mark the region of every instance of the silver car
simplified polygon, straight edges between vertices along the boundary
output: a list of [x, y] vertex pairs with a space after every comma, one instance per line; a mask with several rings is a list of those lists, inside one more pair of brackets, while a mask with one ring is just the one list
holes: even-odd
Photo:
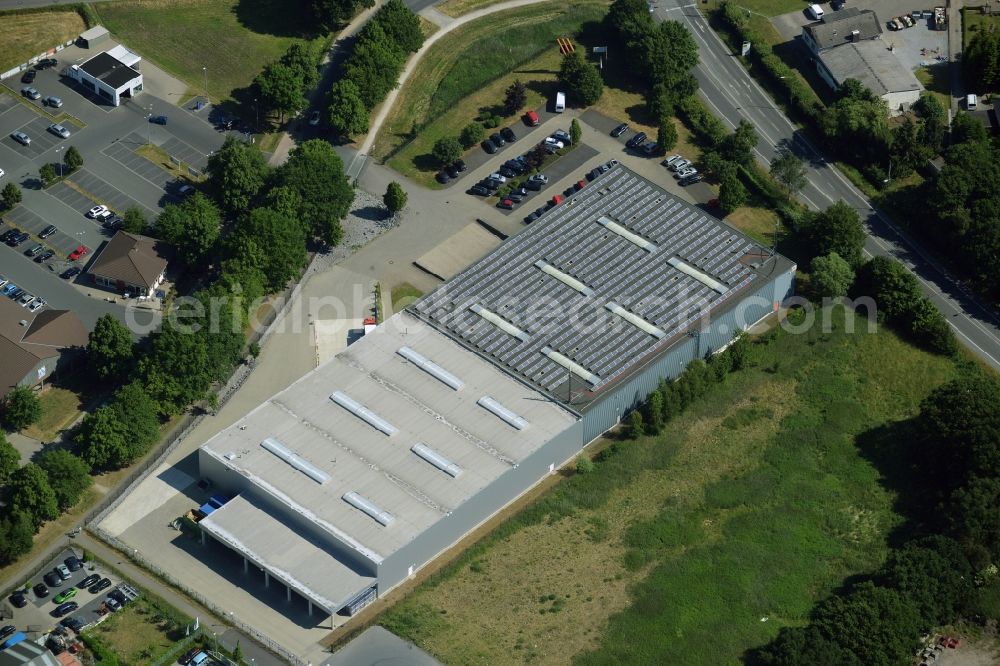
[[30, 312], [36, 312], [47, 304], [41, 297], [36, 297], [27, 307]]
[[23, 307], [25, 307], [35, 299], [35, 295], [25, 292], [16, 300]]
[[21, 89], [21, 94], [28, 99], [35, 100], [40, 99], [41, 95], [35, 88], [31, 87], [26, 87]]
[[29, 136], [23, 132], [19, 131], [15, 131], [10, 134], [12, 139], [25, 146], [27, 146], [30, 144], [31, 140]]
[[62, 100], [58, 97], [54, 96], [49, 96], [43, 99], [43, 104], [55, 108], [60, 108], [63, 104]]
[[67, 128], [60, 124], [50, 124], [47, 129], [50, 132], [64, 139], [70, 138], [70, 132]]

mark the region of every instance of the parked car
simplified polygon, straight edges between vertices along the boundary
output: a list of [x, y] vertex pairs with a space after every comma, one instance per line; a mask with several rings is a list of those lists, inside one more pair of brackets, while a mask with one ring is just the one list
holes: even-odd
[[530, 224], [537, 219], [538, 219], [539, 215], [537, 211], [534, 211], [528, 215], [524, 219], [524, 224]]
[[688, 167], [692, 163], [688, 160], [683, 158], [672, 163], [668, 168], [672, 171], [677, 172], [682, 169]]
[[4, 287], [9, 281], [4, 275], [0, 274], [0, 287]]
[[0, 294], [5, 296], [9, 296], [14, 293], [14, 291], [18, 289], [17, 284], [10, 282], [0, 289]]
[[683, 178], [694, 175], [698, 173], [697, 169], [693, 167], [686, 167], [677, 171], [677, 178]]
[[55, 254], [55, 252], [51, 250], [47, 250], [35, 257], [34, 261], [37, 263], [42, 263], [52, 258]]
[[90, 218], [94, 218], [98, 215], [108, 210], [107, 206], [103, 205], [97, 205], [92, 208], [86, 213], [86, 217]]
[[545, 138], [544, 143], [548, 146], [553, 146], [556, 150], [561, 149], [565, 147], [565, 144], [561, 141], [557, 139], [550, 136]]
[[307, 123], [311, 126], [319, 126], [320, 122], [321, 115], [319, 110], [314, 110], [311, 114]]
[[80, 589], [88, 588], [96, 583], [101, 579], [100, 575], [96, 574], [91, 574], [79, 582], [76, 586]]
[[653, 141], [649, 141], [641, 146], [641, 151], [648, 156], [653, 155], [658, 149], [658, 144]]
[[31, 303], [26, 306], [29, 311], [33, 313], [36, 312], [47, 305], [46, 301], [40, 297], [36, 297]]
[[61, 577], [64, 581], [69, 579], [71, 577], [71, 573], [68, 567], [64, 564], [60, 564], [55, 567], [56, 572], [58, 572]]
[[906, 27], [914, 27], [915, 23], [914, 19], [909, 15], [904, 14], [899, 18], [902, 20]]
[[514, 202], [509, 198], [505, 198], [500, 200], [497, 204], [498, 208], [510, 210], [514, 208]]
[[7, 244], [12, 247], [15, 247], [26, 241], [30, 238], [29, 234], [25, 232], [16, 232], [7, 240]]
[[517, 140], [517, 136], [509, 126], [500, 130], [500, 134], [505, 141], [509, 142], [513, 142]]
[[29, 136], [23, 132], [19, 131], [15, 131], [10, 134], [12, 139], [24, 146], [30, 145], [31, 141]]
[[26, 250], [24, 254], [29, 257], [34, 257], [39, 254], [45, 250], [45, 246], [38, 244]]
[[445, 167], [444, 170], [451, 179], [454, 179], [458, 177], [458, 171], [453, 164]]
[[39, 235], [40, 238], [47, 238], [55, 234], [58, 230], [56, 226], [52, 225], [48, 225]]
[[499, 132], [495, 132], [489, 136], [490, 141], [491, 141], [498, 147], [505, 146], [506, 142]]
[[4, 640], [11, 635], [15, 633], [17, 629], [15, 625], [7, 625], [0, 628], [0, 640]]
[[490, 154], [495, 154], [498, 150], [497, 146], [490, 140], [489, 139], [482, 141], [481, 146], [486, 153]]
[[61, 617], [77, 610], [79, 607], [78, 603], [70, 601], [60, 605], [54, 610], [52, 614], [56, 617]]
[[566, 131], [561, 129], [557, 129], [551, 136], [561, 142], [565, 145], [572, 145], [571, 135]]
[[60, 622], [61, 625], [78, 633], [85, 626], [84, 622], [80, 620], [74, 616], [63, 618]]
[[468, 191], [469, 194], [480, 196], [486, 196], [490, 193], [488, 189], [484, 186], [480, 184], [476, 184], [471, 187]]
[[106, 606], [113, 612], [120, 610], [122, 606], [117, 600], [109, 596], [105, 601]]
[[892, 31], [897, 31], [903, 28], [903, 26], [897, 18], [892, 18], [887, 23], [887, 27]]
[[69, 260], [75, 261], [87, 254], [88, 250], [85, 246], [81, 245], [68, 255]]
[[23, 307], [27, 307], [35, 298], [34, 295], [26, 291], [25, 291], [17, 298], [16, 302]]
[[453, 165], [458, 172], [465, 172], [467, 169], [466, 163], [461, 159], [457, 159]]
[[614, 128], [611, 132], [610, 135], [615, 138], [619, 137], [627, 131], [629, 127], [627, 123], [622, 123]]
[[532, 110], [530, 110], [524, 114], [524, 122], [529, 126], [536, 126], [540, 124], [540, 119], [536, 112]]
[[436, 181], [442, 184], [447, 184], [451, 179], [449, 175], [446, 171], [442, 170], [436, 174]]
[[149, 117], [149, 122], [154, 124], [165, 125], [168, 123], [168, 117], [165, 115], [153, 115]]
[[65, 566], [72, 572], [78, 571], [83, 568], [84, 564], [80, 559], [75, 556], [68, 556], [64, 561]]
[[113, 211], [107, 209], [94, 216], [95, 221], [104, 224], [108, 223], [115, 215]]
[[22, 608], [26, 606], [28, 602], [26, 594], [22, 591], [15, 591], [10, 597], [10, 603], [16, 608]]
[[78, 591], [76, 588], [71, 587], [64, 590], [54, 597], [53, 602], [57, 604], [61, 604], [69, 600], [75, 596]]
[[503, 176], [507, 178], [513, 178], [517, 175], [517, 171], [508, 166], [505, 165], [500, 168], [498, 172]]
[[628, 148], [634, 148], [642, 144], [647, 139], [647, 135], [643, 132], [639, 132], [631, 138], [625, 143]]
[[37, 62], [34, 67], [35, 70], [42, 70], [54, 67], [58, 65], [58, 61], [54, 58], [45, 58]]
[[32, 87], [26, 87], [21, 89], [21, 94], [25, 97], [31, 100], [37, 100], [41, 97], [41, 93], [36, 89]]
[[672, 164], [684, 158], [678, 154], [673, 155], [669, 156], [662, 161], [662, 165], [669, 168]]
[[68, 139], [71, 135], [69, 130], [64, 126], [60, 124], [50, 124], [47, 129], [51, 133], [64, 139]]
[[502, 183], [506, 183], [507, 178], [499, 173], [493, 173], [488, 177], [493, 180], [497, 181], [502, 184]]
[[47, 586], [42, 583], [37, 583], [32, 589], [36, 597], [40, 598], [44, 598], [48, 596], [50, 592]]
[[64, 279], [71, 279], [77, 276], [83, 271], [78, 267], [74, 266], [69, 268], [59, 275]]
[[105, 577], [98, 582], [92, 585], [88, 590], [91, 594], [97, 594], [111, 586], [111, 580]]
[[63, 581], [62, 577], [60, 576], [58, 572], [53, 570], [53, 571], [46, 572], [43, 576], [43, 579], [48, 587], [58, 587], [62, 585]]
[[179, 664], [185, 665], [189, 663], [191, 659], [201, 652], [201, 647], [195, 647], [188, 650], [178, 661]]
[[523, 202], [524, 196], [519, 194], [513, 193], [513, 192], [508, 194], [506, 198], [513, 202], [513, 203], [518, 204]]
[[47, 96], [42, 101], [43, 105], [48, 106], [55, 108], [60, 108], [63, 104], [61, 98], [54, 96]]
[[178, 193], [183, 196], [188, 196], [194, 193], [196, 189], [192, 185], [188, 184], [184, 184], [178, 189]]
[[704, 178], [700, 173], [696, 173], [682, 178], [678, 181], [681, 186], [687, 186], [687, 185], [699, 182]]
[[21, 82], [30, 84], [35, 80], [36, 76], [36, 71], [30, 69], [25, 71], [21, 78]]

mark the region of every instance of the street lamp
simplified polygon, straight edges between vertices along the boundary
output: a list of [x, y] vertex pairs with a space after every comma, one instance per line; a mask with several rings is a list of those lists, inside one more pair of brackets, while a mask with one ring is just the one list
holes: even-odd
[[259, 131], [259, 118], [258, 103], [258, 99], [254, 97], [255, 113], [255, 130]]
[[62, 150], [63, 152], [64, 146], [60, 146], [55, 152], [57, 158], [57, 162], [59, 166], [59, 174], [61, 179], [63, 176], [63, 164], [62, 160], [59, 155]]
[[151, 144], [151, 129], [150, 125], [152, 124], [153, 108], [152, 103], [149, 107], [149, 113], [147, 117], [147, 144]]
[[207, 67], [203, 66], [204, 80], [204, 87], [206, 99], [210, 102], [208, 89], [207, 72]]

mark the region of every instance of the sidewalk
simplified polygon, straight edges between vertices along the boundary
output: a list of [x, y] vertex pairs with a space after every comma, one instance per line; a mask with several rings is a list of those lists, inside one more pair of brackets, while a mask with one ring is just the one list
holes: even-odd
[[85, 549], [99, 558], [104, 560], [135, 582], [163, 599], [183, 613], [193, 618], [198, 618], [206, 635], [218, 634], [217, 639], [219, 645], [232, 652], [238, 640], [246, 662], [264, 666], [279, 666], [284, 663], [276, 656], [260, 647], [249, 637], [221, 621], [204, 608], [165, 585], [134, 564], [122, 553], [109, 547], [86, 532], [82, 532], [76, 539], [76, 546]]

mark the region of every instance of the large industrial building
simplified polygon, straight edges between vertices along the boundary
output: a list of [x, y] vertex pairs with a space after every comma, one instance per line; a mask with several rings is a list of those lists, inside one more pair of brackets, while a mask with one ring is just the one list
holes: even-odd
[[396, 586], [567, 461], [617, 422], [663, 380], [677, 376], [690, 361], [722, 349], [738, 333], [778, 308], [793, 289], [795, 264], [618, 164], [473, 265], [208, 441], [199, 451], [201, 474], [220, 490], [210, 513], [200, 521], [203, 540], [221, 543], [243, 557], [243, 571], [262, 570], [266, 582], [284, 585], [289, 602], [300, 597], [324, 614], [351, 613]]

